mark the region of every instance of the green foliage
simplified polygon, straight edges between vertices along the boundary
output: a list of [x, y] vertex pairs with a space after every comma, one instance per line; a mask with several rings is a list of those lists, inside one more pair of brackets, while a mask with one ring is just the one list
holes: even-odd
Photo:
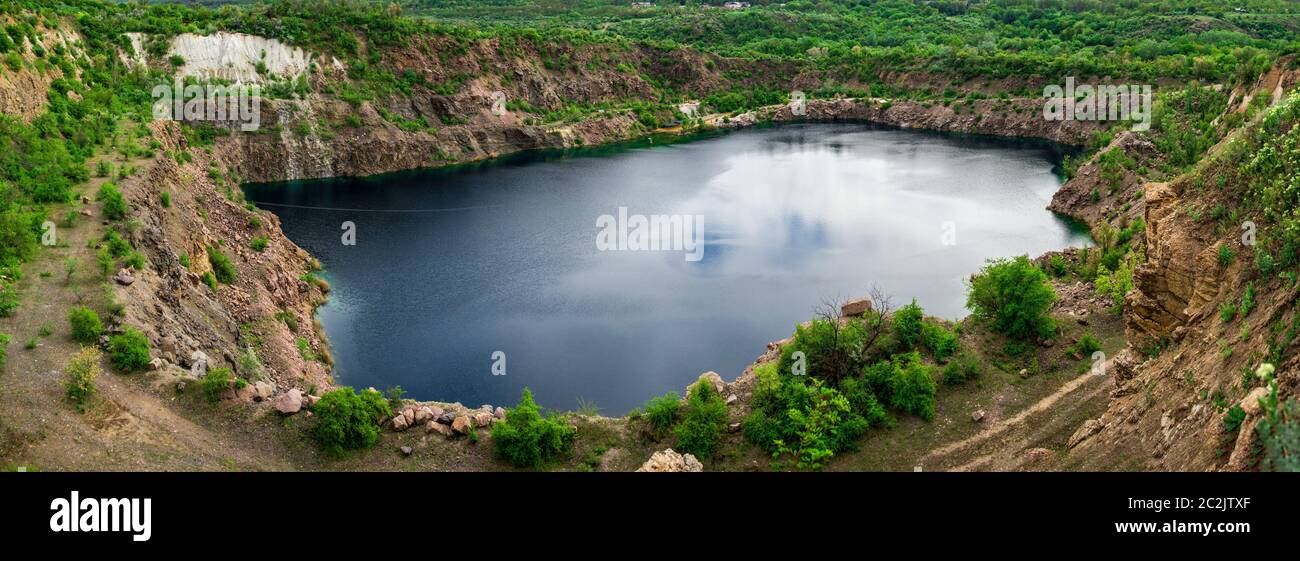
[[350, 387], [341, 387], [324, 394], [311, 410], [317, 420], [316, 439], [328, 453], [339, 457], [346, 450], [372, 447], [379, 439], [379, 424], [381, 420], [392, 415], [392, 411], [387, 400], [376, 390], [365, 390], [358, 394]]
[[102, 209], [104, 216], [110, 220], [120, 220], [125, 217], [128, 210], [126, 203], [117, 185], [111, 182], [107, 182], [101, 185], [97, 195], [97, 199], [102, 205]]
[[210, 368], [199, 381], [199, 386], [202, 393], [210, 403], [218, 403], [223, 393], [230, 389], [234, 379], [234, 375], [230, 368], [226, 367], [220, 368]]
[[643, 416], [649, 424], [653, 432], [657, 435], [664, 435], [680, 418], [682, 409], [680, 396], [675, 392], [670, 392], [664, 395], [651, 399], [645, 406]]
[[726, 404], [711, 383], [706, 380], [700, 380], [690, 389], [686, 404], [682, 412], [682, 420], [675, 429], [678, 451], [694, 454], [698, 458], [708, 458], [713, 456], [719, 440], [726, 433], [727, 411]]
[[65, 391], [68, 398], [72, 400], [79, 412], [84, 412], [86, 404], [95, 392], [94, 384], [101, 372], [100, 364], [102, 359], [102, 353], [94, 347], [82, 347], [79, 352], [70, 359], [66, 370]]
[[86, 307], [74, 307], [69, 314], [69, 321], [73, 339], [84, 344], [97, 344], [103, 332], [101, 320], [96, 312]]
[[146, 336], [135, 328], [127, 327], [122, 334], [112, 336], [109, 340], [109, 351], [110, 361], [114, 368], [122, 372], [131, 372], [144, 369], [151, 359], [150, 354], [150, 345]]
[[857, 373], [884, 325], [876, 315], [868, 318], [853, 317], [841, 319], [818, 318], [811, 321], [809, 325], [798, 326], [790, 344], [783, 348], [779, 368], [783, 375], [791, 373], [795, 363], [795, 352], [803, 351], [806, 363], [806, 374], [827, 380], [833, 384], [844, 378]]
[[943, 381], [945, 385], [960, 385], [970, 380], [977, 379], [982, 373], [983, 367], [976, 357], [968, 353], [963, 352], [946, 365], [943, 371]]
[[907, 351], [913, 350], [921, 341], [924, 311], [914, 298], [910, 303], [904, 306], [894, 313], [892, 317], [892, 326], [894, 335], [902, 350]]
[[1049, 337], [1054, 330], [1054, 323], [1048, 313], [1057, 297], [1045, 274], [1031, 263], [1026, 255], [1015, 258], [991, 261], [972, 279], [967, 299], [967, 305], [976, 317], [991, 322], [996, 330], [1010, 337], [1023, 340], [1035, 337]]
[[552, 460], [569, 454], [578, 429], [569, 425], [563, 418], [553, 415], [543, 418], [530, 390], [525, 387], [518, 405], [507, 412], [505, 419], [492, 425], [492, 439], [496, 454], [516, 466], [537, 468]]
[[891, 406], [901, 411], [916, 415], [928, 421], [934, 419], [936, 387], [929, 368], [920, 361], [920, 357], [913, 352], [895, 358], [894, 376], [892, 384]]
[[1223, 267], [1226, 267], [1232, 264], [1235, 260], [1235, 252], [1227, 244], [1219, 245], [1217, 256], [1218, 263]]
[[231, 259], [222, 252], [216, 246], [209, 246], [207, 252], [209, 260], [215, 279], [223, 284], [229, 284], [234, 282], [236, 277], [236, 269]]
[[7, 353], [7, 346], [12, 340], [10, 335], [2, 333], [0, 333], [0, 369], [3, 369], [5, 364]]
[[922, 325], [922, 337], [926, 347], [932, 354], [935, 360], [941, 363], [958, 350], [958, 339], [957, 334], [943, 326], [932, 322], [927, 322]]
[[835, 454], [836, 450], [847, 448], [853, 441], [867, 430], [868, 424], [864, 418], [853, 411], [849, 401], [841, 392], [825, 387], [820, 380], [813, 380], [811, 384], [806, 386], [807, 407], [791, 409], [787, 412], [794, 439], [788, 442], [782, 438], [776, 441], [775, 457], [788, 456], [794, 458], [797, 469], [819, 469]]
[[267, 247], [269, 243], [269, 238], [265, 236], [259, 236], [253, 238], [251, 242], [251, 248], [255, 251], [260, 252], [264, 251]]
[[1091, 332], [1085, 332], [1072, 350], [1081, 357], [1090, 357], [1095, 352], [1101, 350], [1101, 344], [1094, 336]]
[[1260, 440], [1262, 450], [1261, 467], [1262, 471], [1300, 472], [1300, 402], [1293, 398], [1278, 406], [1275, 414], [1264, 416], [1256, 427]]

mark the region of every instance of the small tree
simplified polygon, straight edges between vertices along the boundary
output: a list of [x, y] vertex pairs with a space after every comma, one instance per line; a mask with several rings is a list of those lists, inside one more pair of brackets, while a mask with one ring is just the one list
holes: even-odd
[[236, 277], [236, 269], [231, 259], [214, 246], [210, 246], [207, 251], [209, 259], [215, 279], [223, 284], [228, 284], [233, 283]]
[[516, 466], [537, 468], [547, 461], [568, 453], [577, 434], [577, 429], [567, 424], [563, 419], [553, 415], [543, 418], [530, 390], [525, 387], [519, 404], [508, 412], [505, 420], [493, 424], [491, 432], [496, 454]]
[[1010, 337], [1018, 339], [1029, 339], [1035, 337], [1049, 337], [1054, 329], [1054, 323], [1048, 313], [1057, 296], [1044, 273], [1030, 262], [1027, 256], [1023, 255], [1015, 258], [990, 261], [971, 282], [968, 293], [967, 305], [976, 317], [991, 322], [996, 330]]
[[102, 353], [94, 347], [82, 347], [79, 352], [70, 359], [66, 370], [67, 378], [65, 385], [67, 396], [74, 401], [79, 412], [84, 412], [86, 404], [95, 391], [94, 383], [101, 372], [100, 363], [102, 359]]
[[210, 403], [216, 403], [221, 399], [221, 395], [230, 388], [233, 378], [232, 370], [224, 368], [213, 368], [208, 370], [199, 382], [200, 389], [206, 398]]

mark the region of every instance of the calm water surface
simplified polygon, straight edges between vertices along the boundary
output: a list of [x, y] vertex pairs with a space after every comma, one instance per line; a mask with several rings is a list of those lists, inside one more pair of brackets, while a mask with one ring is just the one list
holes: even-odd
[[[891, 293], [897, 306], [915, 297], [930, 314], [956, 319], [965, 315], [963, 280], [987, 258], [1039, 253], [1082, 243], [1086, 237], [1044, 208], [1059, 185], [1059, 151], [1045, 144], [883, 129], [860, 124], [802, 124], [756, 129], [675, 145], [528, 156], [493, 165], [382, 176], [247, 186], [248, 198], [281, 216], [286, 235], [322, 260], [334, 290], [319, 314], [334, 348], [337, 382], [358, 387], [400, 385], [415, 398], [511, 405], [527, 385], [545, 407], [576, 408], [580, 398], [596, 404], [604, 414], [620, 414], [665, 391], [679, 391], [703, 371], [714, 370], [730, 381], [772, 341], [787, 336], [825, 297], [861, 297], [874, 282]], [[680, 252], [598, 251], [596, 218], [617, 213], [620, 206], [635, 214], [703, 215], [705, 235], [704, 258], [692, 263]], [[341, 244], [343, 221], [356, 223], [356, 246]], [[506, 376], [492, 375], [493, 352], [505, 352]]]

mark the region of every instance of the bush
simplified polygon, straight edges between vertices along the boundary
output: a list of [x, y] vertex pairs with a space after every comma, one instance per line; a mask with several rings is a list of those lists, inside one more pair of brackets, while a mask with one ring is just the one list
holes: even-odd
[[1275, 414], [1263, 416], [1256, 428], [1263, 452], [1260, 467], [1261, 471], [1300, 472], [1300, 402], [1293, 398], [1280, 405]]
[[86, 307], [74, 307], [69, 314], [69, 322], [71, 327], [72, 339], [85, 344], [96, 344], [103, 332], [101, 320], [96, 312]]
[[67, 397], [74, 401], [79, 412], [84, 412], [86, 403], [95, 392], [94, 382], [101, 372], [100, 363], [102, 359], [102, 353], [94, 347], [82, 347], [79, 352], [70, 359], [66, 370], [67, 378], [65, 385]]
[[928, 421], [934, 419], [936, 387], [927, 366], [921, 363], [919, 355], [912, 354], [896, 356], [895, 375], [892, 386], [891, 406], [901, 411], [917, 415]]
[[231, 259], [214, 246], [210, 246], [207, 251], [212, 270], [216, 280], [224, 284], [228, 284], [233, 283], [236, 277], [236, 269]]
[[122, 372], [131, 372], [144, 369], [150, 361], [150, 344], [146, 336], [138, 330], [129, 327], [121, 334], [112, 336], [109, 341], [109, 356], [113, 367]]
[[2, 280], [0, 280], [0, 317], [10, 317], [20, 304], [20, 300], [18, 290], [15, 284], [7, 284]]
[[794, 458], [797, 469], [820, 469], [837, 451], [849, 448], [856, 439], [866, 432], [869, 422], [853, 411], [849, 401], [841, 392], [823, 385], [822, 381], [815, 380], [807, 387], [808, 407], [789, 409], [788, 414], [791, 427], [797, 438], [777, 441], [776, 457], [788, 454]]
[[1073, 349], [1073, 351], [1082, 357], [1089, 357], [1095, 352], [1101, 350], [1102, 347], [1099, 341], [1095, 338], [1091, 332], [1086, 332], [1080, 339]]
[[0, 370], [4, 367], [7, 352], [6, 349], [7, 345], [11, 342], [11, 337], [7, 334], [0, 333]]
[[217, 403], [220, 399], [222, 394], [230, 388], [234, 377], [230, 368], [223, 367], [223, 368], [210, 368], [198, 383], [203, 394], [210, 403]]
[[828, 319], [815, 319], [807, 326], [798, 326], [791, 342], [783, 348], [780, 362], [778, 367], [782, 376], [792, 373], [794, 352], [801, 351], [805, 354], [806, 374], [828, 380], [834, 383], [857, 372], [861, 366], [858, 362], [868, 349], [865, 348], [868, 342], [867, 330], [862, 320], [856, 317], [844, 319], [840, 324]]
[[1218, 262], [1222, 267], [1226, 267], [1232, 264], [1235, 260], [1235, 253], [1228, 245], [1224, 244], [1219, 246], [1217, 257]]
[[516, 466], [536, 468], [553, 459], [569, 453], [578, 430], [569, 425], [560, 417], [553, 415], [543, 418], [530, 390], [525, 387], [518, 405], [508, 411], [505, 419], [492, 425], [492, 437], [496, 454]]
[[918, 344], [922, 342], [922, 336], [924, 309], [913, 299], [910, 303], [902, 307], [893, 314], [892, 321], [893, 332], [902, 350], [909, 351], [915, 349]]
[[966, 303], [976, 317], [991, 322], [996, 330], [1012, 338], [1021, 339], [1050, 336], [1054, 330], [1054, 324], [1048, 312], [1057, 297], [1045, 274], [1031, 263], [1027, 256], [990, 261], [971, 282]]
[[261, 252], [265, 250], [269, 244], [269, 238], [265, 236], [260, 236], [253, 238], [250, 244], [252, 249], [258, 252]]
[[104, 216], [110, 220], [119, 220], [125, 217], [128, 210], [124, 199], [118, 187], [113, 182], [107, 182], [100, 186], [97, 196], [97, 200], [101, 202]]
[[712, 457], [718, 441], [726, 431], [727, 415], [727, 406], [711, 383], [705, 380], [700, 380], [691, 388], [683, 414], [683, 419], [676, 429], [678, 449], [684, 453], [690, 453], [699, 458], [707, 458]]
[[960, 385], [970, 380], [977, 379], [982, 373], [982, 365], [976, 358], [968, 353], [961, 353], [954, 360], [947, 364], [943, 371], [943, 381], [945, 385]]
[[663, 435], [679, 420], [681, 412], [681, 403], [680, 396], [675, 392], [670, 392], [664, 395], [652, 399], [646, 404], [644, 416], [653, 431], [657, 435]]
[[958, 337], [954, 332], [941, 325], [927, 322], [922, 325], [922, 338], [926, 348], [931, 352], [936, 361], [942, 362], [958, 350]]
[[366, 390], [358, 394], [350, 387], [342, 387], [324, 394], [312, 409], [313, 414], [318, 420], [316, 435], [318, 441], [328, 453], [339, 456], [347, 449], [356, 449], [372, 447], [377, 441], [379, 434], [379, 423], [383, 418], [392, 415], [392, 411], [382, 394], [374, 390]]
[[853, 411], [862, 417], [870, 427], [889, 425], [891, 421], [884, 406], [870, 389], [870, 384], [863, 378], [850, 378], [843, 382], [840, 389], [847, 399]]

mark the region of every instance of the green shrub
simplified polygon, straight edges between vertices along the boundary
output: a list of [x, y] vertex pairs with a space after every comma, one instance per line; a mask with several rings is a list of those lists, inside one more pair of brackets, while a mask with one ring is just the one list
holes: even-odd
[[365, 390], [359, 394], [349, 387], [342, 387], [325, 393], [312, 409], [313, 414], [317, 419], [316, 437], [318, 441], [327, 452], [336, 456], [341, 455], [346, 450], [372, 447], [377, 441], [379, 436], [379, 424], [382, 419], [392, 415], [392, 411], [387, 401], [380, 392], [373, 390]]
[[974, 356], [968, 353], [961, 353], [952, 361], [947, 364], [943, 371], [943, 382], [947, 385], [959, 385], [971, 380], [979, 378], [982, 373], [982, 365]]
[[711, 383], [706, 380], [699, 380], [690, 390], [686, 405], [683, 409], [682, 420], [676, 428], [677, 444], [679, 451], [693, 454], [700, 459], [713, 457], [718, 442], [726, 431], [727, 415], [727, 406]]
[[202, 282], [210, 288], [211, 290], [216, 291], [218, 287], [217, 278], [209, 271], [205, 271], [201, 277]]
[[171, 205], [171, 197], [170, 192], [164, 191], [160, 193], [160, 201], [163, 208], [169, 208]]
[[1235, 252], [1226, 244], [1224, 244], [1219, 246], [1217, 257], [1218, 262], [1222, 267], [1226, 267], [1232, 264], [1235, 259]]
[[20, 304], [20, 298], [16, 285], [0, 280], [0, 317], [10, 317]]
[[1275, 414], [1263, 416], [1256, 428], [1261, 443], [1262, 455], [1260, 467], [1261, 471], [1300, 472], [1300, 402], [1293, 398], [1278, 406]]
[[97, 196], [97, 200], [101, 202], [104, 216], [110, 220], [119, 220], [125, 217], [128, 210], [124, 199], [117, 185], [111, 182], [107, 182], [100, 186]]
[[131, 372], [144, 369], [150, 361], [150, 344], [146, 336], [138, 330], [129, 327], [121, 334], [112, 336], [109, 341], [109, 356], [113, 367], [122, 372]]
[[922, 340], [923, 319], [924, 313], [923, 308], [913, 299], [910, 303], [897, 310], [892, 317], [893, 333], [902, 351], [909, 351], [915, 349]]
[[1073, 349], [1075, 353], [1082, 357], [1089, 357], [1095, 352], [1101, 350], [1102, 347], [1099, 341], [1095, 338], [1091, 332], [1085, 332]]
[[997, 331], [1015, 339], [1029, 339], [1035, 337], [1049, 337], [1055, 329], [1054, 323], [1048, 313], [1057, 297], [1045, 274], [1031, 263], [1026, 255], [1014, 258], [990, 261], [971, 282], [966, 303], [976, 317], [991, 322]]
[[224, 284], [228, 284], [233, 283], [236, 277], [236, 269], [231, 259], [214, 246], [209, 246], [207, 251], [212, 270], [216, 280]]
[[7, 352], [6, 347], [11, 342], [11, 338], [9, 334], [0, 333], [0, 369], [3, 369], [6, 359]]
[[1229, 323], [1235, 319], [1238, 310], [1236, 304], [1230, 301], [1224, 301], [1219, 306], [1219, 314], [1222, 322]]
[[261, 252], [265, 250], [269, 244], [269, 238], [265, 236], [260, 236], [253, 238], [250, 244], [252, 249], [258, 252]]
[[840, 390], [847, 399], [853, 411], [862, 417], [868, 425], [872, 427], [889, 425], [891, 421], [885, 407], [877, 398], [870, 388], [870, 384], [863, 378], [849, 378], [842, 382]]
[[934, 419], [936, 387], [928, 367], [921, 362], [918, 355], [912, 353], [896, 357], [895, 376], [892, 386], [891, 406], [901, 411], [917, 415], [928, 421]]
[[774, 455], [778, 457], [788, 455], [794, 458], [796, 469], [820, 469], [837, 451], [849, 448], [856, 439], [866, 432], [869, 422], [854, 412], [849, 401], [840, 391], [824, 386], [820, 380], [813, 380], [808, 387], [808, 407], [789, 409], [788, 416], [795, 439], [777, 441], [777, 450]]
[[670, 392], [664, 395], [651, 399], [646, 405], [643, 415], [656, 435], [663, 435], [678, 421], [681, 415], [681, 398], [676, 392]]
[[954, 332], [941, 325], [927, 322], [922, 325], [922, 335], [925, 346], [932, 354], [936, 361], [942, 362], [958, 350], [958, 337]]
[[96, 312], [86, 307], [74, 307], [69, 314], [69, 322], [71, 327], [72, 339], [85, 344], [97, 344], [103, 332], [101, 320]]
[[790, 374], [794, 365], [794, 352], [801, 351], [805, 354], [806, 374], [828, 380], [834, 383], [857, 372], [861, 368], [860, 359], [868, 350], [866, 346], [870, 340], [868, 327], [861, 318], [854, 317], [838, 322], [828, 319], [815, 319], [807, 326], [798, 326], [790, 344], [784, 346], [778, 368], [782, 376]]
[[199, 386], [202, 393], [210, 403], [217, 403], [220, 399], [222, 394], [230, 388], [234, 377], [230, 368], [226, 367], [209, 369], [199, 381]]
[[75, 404], [78, 412], [84, 412], [86, 403], [95, 392], [94, 382], [101, 372], [100, 363], [102, 359], [102, 353], [95, 347], [82, 347], [79, 352], [70, 359], [66, 370], [67, 378], [65, 384], [66, 394]]
[[492, 439], [496, 454], [516, 466], [537, 468], [550, 460], [569, 454], [578, 429], [569, 425], [563, 418], [553, 415], [543, 418], [530, 390], [525, 387], [519, 404], [507, 412], [505, 419], [492, 425]]

